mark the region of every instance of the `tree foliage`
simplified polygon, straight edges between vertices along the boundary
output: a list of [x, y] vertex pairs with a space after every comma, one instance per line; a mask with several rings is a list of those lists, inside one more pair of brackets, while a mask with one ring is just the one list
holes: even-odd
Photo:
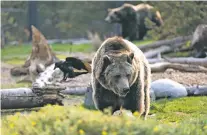
[[154, 5], [161, 13], [162, 16], [164, 21], [164, 25], [162, 27], [156, 28], [153, 30], [149, 32], [149, 35], [154, 38], [157, 39], [163, 39], [170, 38], [182, 35], [189, 35], [193, 33], [198, 24], [205, 23], [206, 23], [207, 19], [207, 2], [203, 1], [204, 2], [182, 1], [171, 2], [167, 1], [169, 2], [150, 2], [150, 4]]
[[[105, 23], [104, 18], [106, 17], [108, 8], [115, 8], [120, 6], [124, 3], [130, 3], [134, 5], [141, 3], [141, 1], [128, 1], [126, 2], [120, 1], [69, 1], [37, 1], [38, 14], [37, 27], [45, 35], [47, 39], [62, 38], [60, 39], [69, 38], [74, 38], [87, 37], [87, 31], [90, 30], [98, 32], [102, 36], [112, 33], [116, 32], [118, 28], [113, 24]], [[207, 17], [207, 2], [203, 1], [174, 1], [169, 1], [167, 2], [144, 2], [149, 4], [153, 6], [161, 12], [162, 17], [164, 21], [164, 25], [161, 27], [157, 27], [149, 32], [148, 34], [148, 38], [161, 39], [169, 38], [181, 35], [187, 35], [192, 33], [195, 29], [198, 24], [202, 23], [206, 23], [205, 20]], [[5, 30], [5, 35], [8, 41], [20, 40], [27, 41], [26, 33], [24, 28], [27, 27], [28, 19], [27, 13], [28, 9], [28, 2], [26, 1], [20, 2], [22, 1], [15, 2], [5, 1], [1, 3], [2, 9], [19, 9], [18, 12], [3, 11], [1, 15], [2, 19], [2, 25], [14, 23], [16, 25], [10, 29]]]

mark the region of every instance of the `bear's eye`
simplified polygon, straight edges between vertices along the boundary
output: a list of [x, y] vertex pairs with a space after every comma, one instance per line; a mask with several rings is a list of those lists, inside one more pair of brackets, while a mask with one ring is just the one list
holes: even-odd
[[127, 78], [130, 78], [130, 74], [127, 74]]

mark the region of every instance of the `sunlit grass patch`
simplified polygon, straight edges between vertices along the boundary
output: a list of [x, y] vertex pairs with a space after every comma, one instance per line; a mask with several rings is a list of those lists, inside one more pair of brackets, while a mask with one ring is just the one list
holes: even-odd
[[7, 84], [9, 83], [5, 84], [1, 84], [1, 88], [3, 89], [16, 88], [24, 87], [28, 88], [32, 86], [32, 83], [28, 82], [23, 82], [19, 83], [13, 83]]
[[32, 112], [27, 115], [22, 115], [19, 113], [17, 113], [13, 116], [8, 116], [3, 118], [2, 123], [2, 133], [5, 135], [17, 134], [26, 135], [34, 135], [38, 134], [51, 135], [51, 134], [64, 135], [68, 134], [75, 135], [85, 134], [86, 135], [124, 135], [128, 134], [145, 135], [178, 135], [205, 135], [207, 132], [206, 126], [207, 122], [205, 119], [191, 119], [177, 123], [160, 123], [159, 121], [151, 120], [149, 119], [145, 121], [138, 118], [132, 118], [124, 116], [112, 116], [108, 114], [104, 114], [99, 111], [95, 110], [89, 110], [84, 108], [80, 106], [76, 107], [50, 106], [51, 105], [44, 107], [37, 112]]
[[165, 99], [155, 102], [151, 105], [151, 108], [150, 113], [152, 113], [156, 114], [156, 116], [155, 118], [161, 121], [166, 122], [173, 122], [180, 121], [191, 118], [196, 119], [200, 117], [205, 116], [207, 119], [207, 97], [203, 96], [199, 97], [188, 97], [180, 98], [169, 100], [170, 99]]
[[15, 65], [15, 66], [19, 65], [19, 66], [24, 64], [26, 60], [26, 58], [21, 58], [16, 57], [12, 58], [9, 58], [3, 61], [6, 63], [11, 65]]

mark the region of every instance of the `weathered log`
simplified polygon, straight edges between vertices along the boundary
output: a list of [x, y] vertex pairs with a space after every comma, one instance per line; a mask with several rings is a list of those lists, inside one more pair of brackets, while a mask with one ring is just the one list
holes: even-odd
[[[72, 89], [61, 90], [62, 88], [54, 90], [50, 90], [52, 89], [48, 87], [49, 88], [44, 88], [40, 90], [33, 90], [29, 88], [20, 88], [8, 89], [4, 89], [0, 90], [1, 98], [1, 108], [4, 109], [11, 109], [26, 108], [41, 107], [47, 104], [61, 104], [63, 99], [63, 97], [59, 95], [63, 94], [82, 95], [86, 94], [85, 97], [85, 105], [89, 107], [92, 105], [93, 107], [92, 94], [92, 89], [89, 87], [72, 88]], [[187, 90], [188, 94], [188, 96], [207, 95], [207, 86], [185, 86]]]
[[52, 90], [45, 89], [41, 89], [41, 91], [37, 90], [33, 90], [29, 88], [16, 88], [12, 89], [2, 89], [0, 90], [1, 96], [1, 108], [4, 109], [9, 109], [26, 108], [39, 107], [43, 106], [47, 104], [62, 104], [62, 95], [61, 97], [58, 93], [59, 90], [55, 89], [57, 90], [52, 89]]
[[83, 95], [88, 91], [88, 87], [76, 87], [72, 88], [67, 88], [64, 90], [63, 90], [59, 92], [63, 94], [76, 95]]
[[190, 57], [186, 58], [164, 58], [167, 62], [176, 63], [184, 64], [199, 65], [205, 67], [207, 67], [207, 58], [197, 58]]
[[192, 37], [192, 35], [188, 35], [190, 36], [179, 37], [167, 40], [162, 40], [155, 42], [154, 42], [150, 44], [146, 44], [138, 46], [142, 51], [147, 49], [151, 49], [156, 48], [162, 46], [166, 46], [167, 45], [172, 46], [179, 43], [184, 42], [191, 39]]
[[180, 64], [176, 63], [162, 62], [161, 63], [151, 64], [150, 63], [151, 68], [151, 72], [162, 72], [168, 69], [169, 68], [170, 68], [181, 71], [190, 72], [206, 72], [207, 74], [207, 68], [201, 66], [195, 65]]
[[201, 58], [185, 57], [178, 57], [176, 58], [156, 58], [148, 59], [149, 63], [151, 64], [160, 62], [164, 62], [177, 63], [184, 64], [197, 65], [205, 67], [207, 67], [207, 58]]
[[4, 109], [8, 109], [25, 108], [30, 108], [35, 107], [42, 106], [43, 100], [40, 96], [38, 96], [34, 93], [33, 93], [32, 89], [28, 88], [18, 88], [14, 89], [4, 89], [0, 91], [1, 95], [1, 108]]
[[163, 52], [162, 55], [165, 54], [173, 53], [178, 52], [188, 52], [193, 51], [193, 48], [191, 47], [185, 48], [187, 47], [183, 48], [180, 48], [174, 49], [167, 51]]
[[181, 46], [185, 43], [182, 42], [180, 43], [178, 43], [173, 46], [162, 46], [158, 48], [151, 50], [148, 51], [143, 54], [147, 57], [145, 58], [152, 58], [158, 55], [159, 54], [166, 52], [168, 52], [174, 50], [176, 48], [182, 47]]

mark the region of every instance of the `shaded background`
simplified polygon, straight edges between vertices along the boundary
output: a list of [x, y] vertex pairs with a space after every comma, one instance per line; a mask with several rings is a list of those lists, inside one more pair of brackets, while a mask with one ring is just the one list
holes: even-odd
[[[31, 36], [29, 32], [31, 24], [35, 25], [46, 37], [48, 39], [60, 39], [83, 38], [87, 38], [87, 30], [98, 32], [102, 38], [105, 36], [120, 35], [121, 31], [120, 25], [114, 24], [110, 24], [104, 21], [104, 19], [107, 15], [107, 8], [115, 8], [120, 6], [125, 3], [138, 4], [144, 2], [129, 1], [112, 1], [92, 2], [84, 1], [80, 2], [68, 1], [61, 2], [53, 1], [42, 2], [42, 1], [2, 1], [1, 4], [1, 32], [2, 38], [1, 42], [8, 43], [12, 41], [18, 41], [18, 43], [26, 42], [31, 40]], [[155, 7], [160, 11], [164, 21], [164, 26], [161, 28], [156, 28], [148, 33], [150, 38], [159, 39], [163, 39], [173, 37], [180, 35], [187, 35], [192, 33], [198, 24], [202, 23], [206, 23], [207, 11], [207, 2], [183, 2], [145, 2]]]

